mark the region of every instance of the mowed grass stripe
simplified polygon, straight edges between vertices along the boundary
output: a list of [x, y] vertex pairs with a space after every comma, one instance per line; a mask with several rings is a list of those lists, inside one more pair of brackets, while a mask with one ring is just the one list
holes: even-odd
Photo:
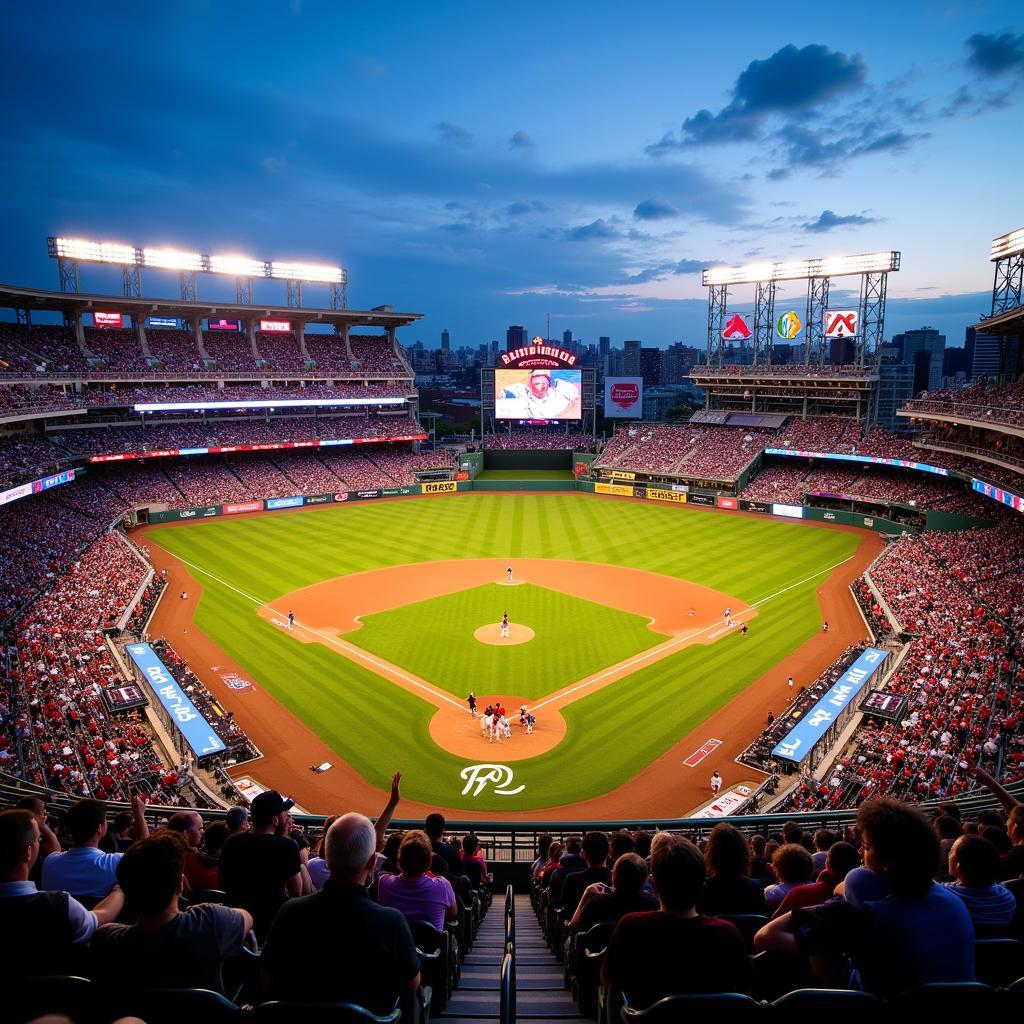
[[[522, 554], [617, 564], [668, 574], [730, 593], [739, 601], [757, 601], [812, 573], [822, 574], [762, 607], [746, 639], [734, 635], [708, 646], [694, 646], [581, 699], [565, 710], [570, 732], [563, 743], [544, 756], [516, 763], [516, 780], [527, 787], [516, 797], [462, 797], [458, 768], [466, 763], [439, 750], [428, 737], [432, 706], [319, 645], [302, 645], [256, 616], [251, 601], [201, 576], [205, 592], [197, 613], [197, 623], [261, 685], [306, 722], [370, 781], [383, 788], [395, 767], [408, 773], [403, 788], [414, 798], [447, 806], [517, 811], [593, 797], [623, 782], [821, 628], [814, 592], [827, 569], [853, 554], [857, 535], [791, 523], [568, 494], [536, 495], [474, 494], [436, 500], [369, 502], [302, 513], [205, 522], [154, 531], [149, 538], [267, 603], [294, 589], [340, 575], [414, 561], [510, 556], [510, 538], [517, 504], [523, 518]], [[780, 666], [780, 687], [785, 688], [785, 668]]]

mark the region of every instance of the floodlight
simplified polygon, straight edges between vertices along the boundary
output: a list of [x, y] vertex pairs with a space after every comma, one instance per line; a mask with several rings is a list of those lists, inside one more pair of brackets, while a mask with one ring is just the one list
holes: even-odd
[[900, 267], [900, 254], [897, 250], [850, 256], [837, 256], [808, 260], [787, 261], [771, 264], [760, 263], [741, 266], [712, 268], [703, 270], [702, 278], [704, 286], [713, 286], [770, 281], [797, 280], [818, 277], [836, 277], [898, 271]]
[[1020, 228], [993, 239], [990, 260], [995, 261], [1024, 252], [1024, 228]]
[[136, 264], [136, 251], [133, 246], [111, 242], [98, 242], [82, 239], [55, 238], [54, 243], [54, 255], [65, 259], [114, 264]]
[[143, 253], [143, 262], [146, 267], [183, 271], [199, 271], [203, 269], [203, 260], [201, 254], [163, 248], [144, 248]]
[[245, 277], [266, 276], [266, 263], [262, 261], [239, 255], [213, 255], [208, 258], [210, 272], [226, 274], [237, 277]]
[[271, 265], [271, 276], [275, 278], [314, 282], [343, 283], [343, 269], [336, 267], [299, 263], [288, 263], [274, 261]]

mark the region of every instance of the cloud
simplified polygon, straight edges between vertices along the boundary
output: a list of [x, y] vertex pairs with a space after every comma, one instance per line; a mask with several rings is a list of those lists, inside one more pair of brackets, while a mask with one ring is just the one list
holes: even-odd
[[675, 275], [681, 275], [699, 272], [710, 266], [720, 262], [715, 260], [709, 261], [705, 261], [690, 259], [684, 259], [677, 262], [674, 266], [672, 272]]
[[641, 202], [634, 209], [634, 217], [641, 220], [659, 220], [677, 217], [680, 212], [671, 204], [663, 200], [649, 199]]
[[897, 128], [890, 128], [874, 120], [842, 133], [830, 130], [816, 130], [796, 125], [788, 125], [775, 133], [774, 140], [785, 154], [785, 164], [769, 171], [768, 180], [779, 180], [786, 177], [794, 167], [816, 168], [825, 171], [832, 171], [847, 161], [864, 155], [904, 151], [917, 142], [931, 137], [927, 132], [909, 133]]
[[471, 147], [474, 141], [473, 136], [468, 130], [454, 123], [445, 121], [436, 124], [435, 128], [439, 132], [444, 143], [465, 148]]
[[569, 241], [584, 241], [594, 239], [611, 239], [619, 236], [619, 231], [607, 220], [599, 218], [588, 224], [566, 229], [565, 236]]
[[522, 151], [527, 151], [535, 149], [536, 145], [532, 138], [523, 130], [517, 130], [509, 139], [509, 148]]
[[879, 219], [859, 214], [839, 215], [826, 208], [814, 221], [803, 224], [803, 230], [810, 232], [821, 233], [829, 231], [841, 226], [859, 226], [877, 223]]
[[[860, 54], [848, 55], [819, 44], [812, 44], [799, 49], [790, 43], [766, 59], [752, 61], [736, 80], [731, 101], [715, 115], [705, 108], [683, 121], [681, 146], [755, 140], [764, 119], [771, 115], [794, 115], [810, 110], [837, 96], [860, 88], [864, 84], [867, 68]], [[666, 149], [667, 139], [662, 139], [653, 149]]]
[[504, 211], [507, 216], [514, 217], [522, 217], [534, 213], [543, 213], [549, 210], [548, 204], [538, 200], [531, 201], [516, 201], [506, 206]]
[[993, 78], [1008, 74], [1024, 74], [1024, 33], [1017, 33], [1009, 28], [997, 34], [977, 33], [969, 37], [964, 44], [968, 50], [967, 64], [974, 71], [987, 78]]

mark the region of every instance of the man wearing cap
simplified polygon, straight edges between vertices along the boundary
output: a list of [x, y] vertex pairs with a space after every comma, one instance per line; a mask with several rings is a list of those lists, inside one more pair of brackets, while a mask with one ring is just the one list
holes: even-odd
[[266, 791], [256, 796], [250, 806], [251, 831], [230, 836], [224, 846], [219, 861], [221, 883], [226, 895], [225, 904], [247, 910], [253, 917], [256, 936], [262, 943], [275, 916], [288, 897], [298, 897], [302, 892], [301, 862], [298, 846], [290, 837], [274, 835], [283, 815], [293, 806], [293, 801], [282, 797], [277, 791]]
[[578, 419], [581, 415], [579, 390], [574, 383], [552, 375], [552, 371], [543, 367], [531, 370], [526, 384], [515, 383], [501, 387], [496, 408], [496, 418], [551, 419]]

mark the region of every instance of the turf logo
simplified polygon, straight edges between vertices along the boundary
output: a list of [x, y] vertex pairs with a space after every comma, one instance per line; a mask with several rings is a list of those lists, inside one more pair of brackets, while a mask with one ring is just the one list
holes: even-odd
[[474, 786], [473, 797], [479, 796], [489, 783], [495, 783], [494, 793], [500, 795], [515, 795], [525, 790], [525, 783], [513, 789], [508, 788], [513, 780], [513, 770], [506, 765], [484, 763], [468, 766], [461, 770], [460, 775], [466, 783], [462, 791], [462, 795], [467, 795]]

